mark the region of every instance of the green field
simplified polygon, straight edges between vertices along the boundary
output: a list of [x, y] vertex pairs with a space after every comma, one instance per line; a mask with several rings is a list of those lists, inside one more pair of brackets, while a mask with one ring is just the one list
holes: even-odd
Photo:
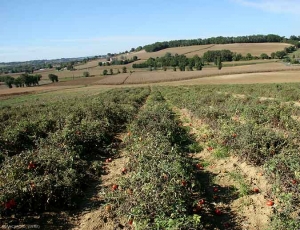
[[[0, 204], [0, 219], [3, 224], [39, 224], [42, 229], [68, 229], [80, 224], [68, 217], [76, 214], [82, 225], [99, 229], [112, 229], [116, 223], [129, 228], [146, 229], [242, 229], [245, 220], [251, 229], [299, 229], [299, 204], [300, 160], [299, 156], [300, 108], [294, 103], [300, 101], [300, 84], [282, 84], [198, 86], [161, 86], [112, 89], [82, 88], [20, 96], [1, 101], [0, 120]], [[62, 218], [62, 211], [67, 218], [59, 224], [53, 220]], [[46, 213], [51, 212], [51, 222]]]

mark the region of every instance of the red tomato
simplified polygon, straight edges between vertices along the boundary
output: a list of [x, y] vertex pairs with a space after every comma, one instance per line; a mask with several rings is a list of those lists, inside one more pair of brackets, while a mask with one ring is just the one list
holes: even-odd
[[30, 162], [28, 166], [28, 169], [34, 169], [36, 167], [34, 163], [31, 161]]
[[208, 151], [212, 151], [213, 149], [213, 147], [208, 147], [207, 149]]
[[108, 161], [111, 162], [112, 162], [112, 158], [109, 158]]
[[255, 193], [259, 193], [259, 189], [258, 188], [254, 188], [253, 191]]
[[292, 184], [297, 184], [297, 181], [296, 180], [292, 180]]
[[129, 220], [128, 224], [131, 225], [133, 224], [133, 218], [129, 219]]
[[219, 191], [218, 188], [214, 187], [213, 190], [214, 192], [218, 192]]
[[215, 209], [215, 214], [217, 215], [221, 215], [222, 214], [221, 210], [217, 209]]
[[11, 199], [9, 202], [11, 206], [12, 207], [16, 206], [16, 203], [14, 199]]
[[198, 163], [197, 165], [196, 163], [196, 168], [200, 170], [204, 169], [203, 168], [202, 164]]
[[237, 134], [235, 133], [233, 134], [232, 135], [233, 138], [237, 137]]
[[266, 204], [268, 205], [266, 206], [273, 206], [274, 204], [274, 202], [270, 200], [269, 201], [268, 200]]
[[114, 184], [112, 187], [113, 192], [114, 191], [118, 189], [118, 185]]
[[198, 204], [202, 205], [203, 203], [204, 205], [205, 201], [206, 200], [203, 199], [199, 200]]
[[123, 174], [126, 174], [127, 170], [126, 168], [123, 168], [122, 171]]
[[184, 180], [181, 182], [184, 187], [187, 186], [187, 182]]

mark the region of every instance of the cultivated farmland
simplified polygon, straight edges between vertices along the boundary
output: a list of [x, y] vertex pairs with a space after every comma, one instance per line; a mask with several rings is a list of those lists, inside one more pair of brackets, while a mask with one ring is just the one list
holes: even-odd
[[254, 56], [258, 56], [264, 53], [269, 55], [273, 52], [282, 50], [286, 47], [292, 46], [290, 44], [282, 43], [236, 43], [234, 44], [209, 45], [191, 46], [170, 48], [159, 51], [158, 52], [148, 53], [143, 50], [138, 52], [134, 52], [127, 55], [122, 55], [128, 58], [132, 58], [134, 56], [138, 56], [139, 59], [146, 60], [151, 57], [155, 58], [163, 56], [168, 52], [174, 55], [177, 53], [178, 55], [184, 54], [188, 57], [192, 57], [197, 54], [198, 56], [202, 56], [206, 51], [211, 50], [220, 50], [227, 49], [233, 52], [241, 53], [243, 56], [250, 52]]
[[[2, 169], [0, 173], [0, 199], [3, 204], [0, 210], [2, 223], [30, 224], [37, 223], [45, 229], [54, 228], [73, 229], [113, 229], [116, 225], [131, 229], [225, 229], [243, 229], [243, 223], [247, 222], [249, 229], [297, 229], [300, 225], [299, 220], [295, 217], [299, 215], [299, 175], [300, 159], [298, 155], [300, 125], [299, 121], [300, 109], [293, 103], [300, 99], [299, 84], [286, 84], [243, 85], [197, 86], [108, 89], [101, 90], [96, 86], [32, 95], [27, 95], [8, 100], [1, 108], [1, 126], [0, 145]], [[76, 215], [76, 220], [69, 217]], [[56, 222], [63, 217], [63, 222]]]

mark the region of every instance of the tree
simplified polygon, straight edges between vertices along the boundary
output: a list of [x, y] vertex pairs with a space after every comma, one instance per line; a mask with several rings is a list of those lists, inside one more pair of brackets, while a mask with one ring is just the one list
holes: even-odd
[[48, 63], [46, 67], [47, 68], [52, 69], [53, 68], [52, 64]]
[[122, 69], [123, 74], [124, 73], [127, 73], [127, 68], [124, 66]]
[[113, 69], [110, 69], [110, 75], [113, 75]]
[[250, 54], [252, 53], [247, 53], [246, 58], [248, 60], [252, 60], [253, 58], [254, 57]]
[[138, 60], [138, 57], [137, 56], [133, 56], [132, 61], [133, 59], [133, 63], [134, 62]]
[[276, 55], [275, 52], [272, 52], [271, 54], [271, 58], [274, 59], [275, 59]]
[[12, 84], [14, 83], [14, 78], [10, 76], [8, 76], [4, 79], [6, 80], [4, 81], [7, 87], [12, 88]]
[[217, 60], [217, 66], [220, 71], [222, 68], [222, 64], [221, 57], [218, 57]]
[[276, 57], [279, 59], [283, 59], [284, 57], [285, 55], [286, 57], [286, 52], [284, 51], [277, 51], [276, 53]]
[[101, 66], [104, 64], [101, 62], [99, 62], [98, 65]]
[[163, 68], [164, 71], [167, 71], [167, 67], [165, 65]]
[[107, 70], [103, 70], [103, 75], [107, 75], [108, 73], [108, 71]]
[[266, 53], [262, 53], [260, 56], [261, 59], [269, 59], [269, 57]]
[[90, 77], [90, 73], [86, 71], [84, 72], [83, 73], [83, 77]]
[[[53, 74], [49, 74], [48, 77], [53, 83], [56, 82], [58, 82], [58, 76]], [[26, 85], [26, 80], [25, 83]]]

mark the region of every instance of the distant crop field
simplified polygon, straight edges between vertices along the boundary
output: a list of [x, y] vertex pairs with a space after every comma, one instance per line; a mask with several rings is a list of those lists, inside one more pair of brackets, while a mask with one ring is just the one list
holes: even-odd
[[197, 55], [202, 56], [206, 51], [211, 50], [220, 50], [227, 49], [233, 52], [240, 53], [243, 55], [250, 53], [254, 56], [258, 56], [264, 53], [269, 55], [273, 52], [280, 51], [287, 47], [291, 46], [291, 44], [281, 43], [237, 43], [233, 44], [229, 44], [211, 45], [206, 45], [192, 46], [182, 47], [170, 48], [159, 51], [158, 52], [148, 53], [143, 50], [138, 52], [131, 53], [127, 55], [123, 55], [129, 58], [131, 58], [136, 55], [139, 59], [146, 60], [151, 57], [155, 58], [160, 57], [164, 55], [168, 52], [174, 55], [176, 53], [180, 55], [184, 54], [188, 57], [192, 57], [197, 54]]
[[102, 84], [121, 84], [122, 80], [124, 83], [122, 84], [139, 84], [159, 82], [184, 80], [188, 79], [206, 77], [221, 75], [239, 74], [246, 73], [270, 72], [283, 71], [296, 70], [300, 70], [300, 66], [286, 66], [280, 63], [268, 63], [263, 65], [250, 65], [230, 67], [225, 67], [220, 70], [216, 68], [205, 68], [201, 71], [183, 71], [185, 72], [176, 71], [176, 72], [170, 69], [167, 71], [153, 71], [133, 72], [124, 82], [124, 78], [118, 75], [112, 76], [110, 78], [106, 78], [102, 82], [102, 80], [97, 83]]

